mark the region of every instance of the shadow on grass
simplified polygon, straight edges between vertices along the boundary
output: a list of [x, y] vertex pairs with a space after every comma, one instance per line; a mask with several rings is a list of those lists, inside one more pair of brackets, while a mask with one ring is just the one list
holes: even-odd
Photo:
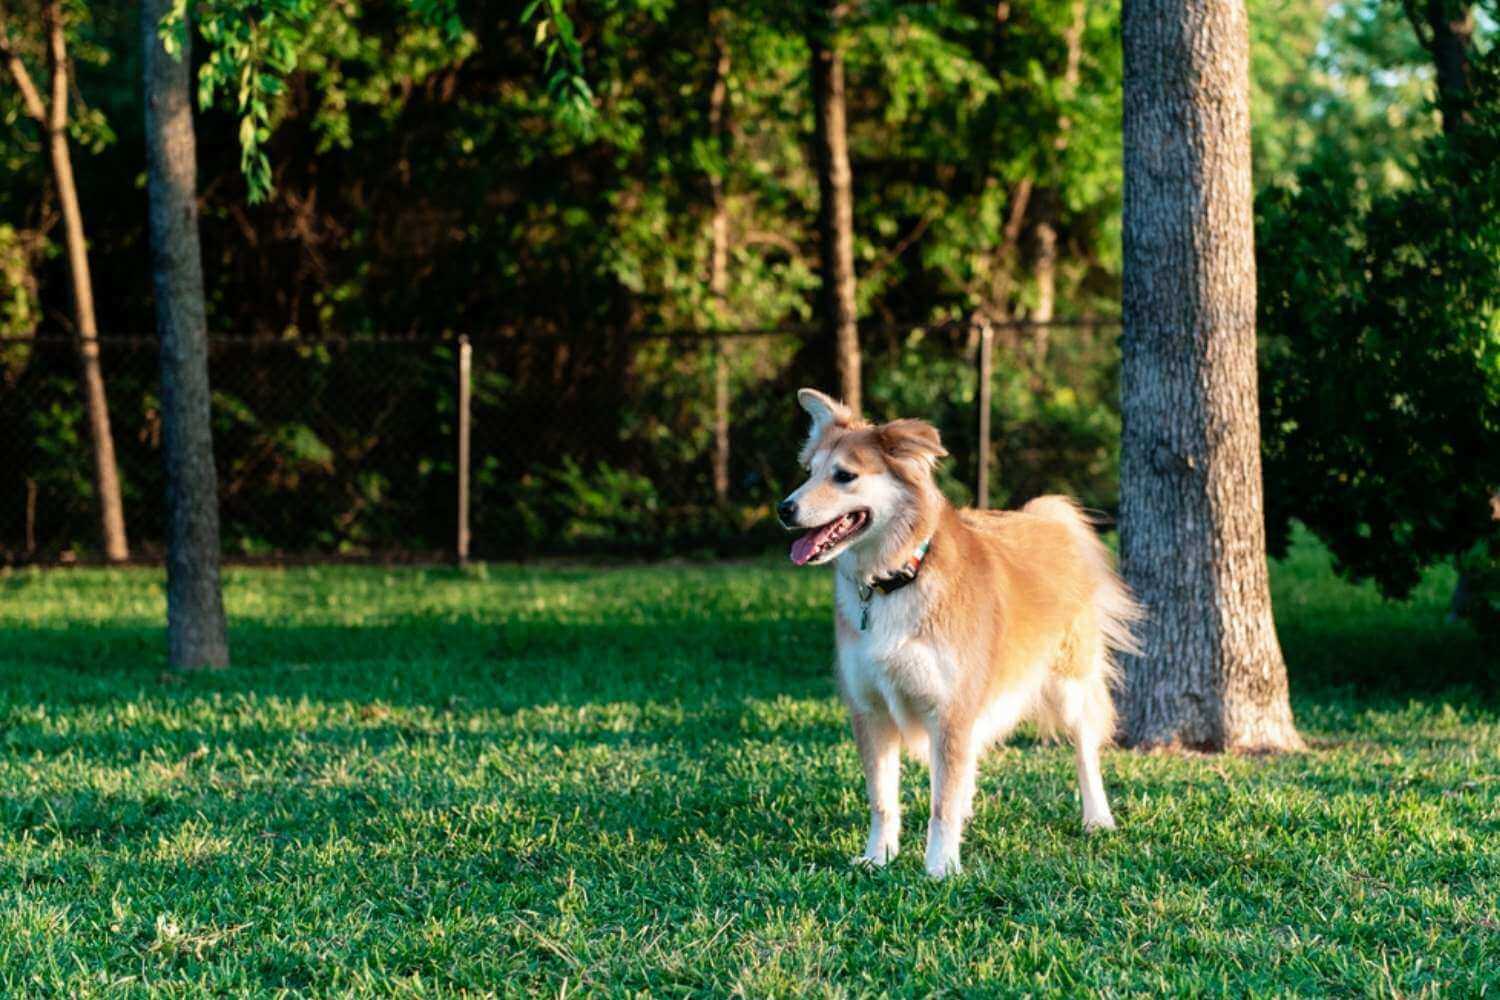
[[[825, 607], [812, 605], [776, 618], [720, 617], [707, 609], [652, 622], [567, 623], [521, 618], [495, 623], [453, 619], [452, 614], [408, 615], [371, 624], [318, 625], [243, 618], [232, 625], [233, 669], [182, 677], [166, 674], [161, 629], [137, 624], [12, 628], [0, 633], [0, 683], [10, 704], [192, 699], [207, 696], [258, 696], [318, 702], [500, 711], [626, 703], [672, 703], [831, 695], [832, 638]], [[1453, 696], [1492, 702], [1500, 689], [1500, 661], [1469, 628], [1425, 617], [1345, 604], [1342, 591], [1318, 603], [1282, 605], [1278, 627], [1298, 700]]]
[[496, 626], [418, 618], [389, 624], [350, 626], [240, 624], [231, 631], [234, 665], [228, 670], [173, 675], [165, 671], [160, 630], [142, 627], [80, 625], [10, 632], [0, 659], [0, 680], [11, 703], [41, 700], [72, 703], [239, 694], [322, 701], [513, 711], [540, 706], [573, 707], [599, 703], [669, 701], [707, 697], [772, 697], [784, 693], [831, 693], [832, 631], [812, 619], [651, 624], [559, 624], [526, 622]]
[[1322, 623], [1308, 616], [1277, 626], [1295, 693], [1313, 696], [1329, 688], [1352, 686], [1363, 692], [1391, 696], [1406, 694], [1433, 695], [1458, 686], [1493, 698], [1500, 690], [1500, 656], [1465, 625], [1436, 622], [1429, 624], [1391, 624], [1368, 618], [1355, 622], [1334, 618]]

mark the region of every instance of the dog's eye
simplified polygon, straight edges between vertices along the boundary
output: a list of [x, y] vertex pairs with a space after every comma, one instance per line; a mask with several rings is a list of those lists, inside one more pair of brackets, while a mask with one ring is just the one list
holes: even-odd
[[840, 484], [846, 484], [852, 482], [857, 478], [857, 474], [845, 469], [836, 469], [832, 477], [833, 481]]

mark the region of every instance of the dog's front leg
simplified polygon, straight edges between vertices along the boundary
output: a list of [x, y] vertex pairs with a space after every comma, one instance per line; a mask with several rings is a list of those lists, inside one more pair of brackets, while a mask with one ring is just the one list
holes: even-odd
[[926, 850], [925, 865], [927, 873], [935, 879], [961, 872], [960, 849], [963, 828], [971, 812], [976, 780], [977, 758], [969, 726], [954, 725], [940, 720], [931, 727], [931, 808]]
[[882, 866], [898, 854], [901, 822], [899, 794], [900, 738], [898, 729], [890, 714], [878, 706], [867, 710], [855, 710], [852, 714], [852, 724], [865, 775], [871, 818], [866, 848], [854, 863]]

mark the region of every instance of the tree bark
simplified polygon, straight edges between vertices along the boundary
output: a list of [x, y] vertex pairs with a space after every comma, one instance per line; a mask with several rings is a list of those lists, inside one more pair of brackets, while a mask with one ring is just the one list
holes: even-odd
[[815, 145], [820, 197], [819, 214], [823, 319], [827, 339], [835, 347], [840, 397], [857, 414], [861, 408], [861, 362], [856, 317], [856, 281], [853, 256], [852, 179], [848, 150], [844, 66], [837, 30], [843, 6], [836, 4], [827, 8], [827, 24], [815, 27], [811, 39], [813, 97], [815, 108]]
[[[1012, 299], [1017, 281], [1015, 273], [1017, 250], [1034, 189], [1033, 177], [1027, 176], [1020, 179], [1010, 193], [1006, 222], [1001, 243], [990, 255], [990, 278], [986, 292], [985, 312], [996, 321], [1007, 324], [1013, 317]], [[1003, 335], [1007, 351], [1015, 348], [1015, 330], [1006, 326]]]
[[[715, 64], [710, 96], [708, 121], [711, 141], [721, 160], [709, 177], [712, 206], [709, 289], [714, 305], [716, 326], [722, 326], [727, 316], [729, 237], [729, 216], [724, 173], [727, 163], [727, 136], [726, 123], [728, 100], [727, 85], [731, 62], [730, 51], [717, 17], [713, 20]], [[730, 438], [729, 343], [722, 335], [714, 342], [714, 426], [713, 483], [716, 500], [721, 506], [727, 504], [729, 497], [731, 445]]]
[[[1061, 199], [1058, 190], [1048, 189], [1042, 193], [1040, 217], [1034, 229], [1036, 259], [1034, 269], [1037, 286], [1037, 301], [1031, 317], [1038, 325], [1034, 331], [1035, 359], [1039, 370], [1045, 363], [1049, 344], [1050, 324], [1055, 317], [1057, 252], [1058, 237], [1056, 225], [1061, 212]], [[1087, 9], [1083, 0], [1072, 0], [1070, 27], [1064, 32], [1065, 66], [1061, 81], [1060, 93], [1064, 101], [1071, 101], [1075, 95], [1079, 81], [1083, 33], [1085, 29]], [[1054, 141], [1055, 149], [1062, 155], [1070, 144], [1071, 119], [1065, 110], [1058, 118], [1058, 133]]]
[[1417, 0], [1404, 0], [1404, 8], [1418, 38], [1433, 59], [1436, 77], [1438, 101], [1445, 133], [1452, 135], [1469, 117], [1470, 79], [1469, 53], [1475, 28], [1473, 9], [1470, 3], [1452, 0], [1426, 0], [1425, 7], [1418, 10]]
[[1133, 746], [1182, 746], [1205, 749], [1290, 749], [1302, 746], [1290, 712], [1285, 666], [1272, 619], [1265, 548], [1257, 391], [1247, 19], [1243, 0], [1126, 0], [1123, 14], [1124, 88], [1124, 331], [1122, 381], [1121, 541], [1123, 571], [1150, 615], [1141, 632], [1145, 654], [1128, 660], [1123, 737]]
[[[1031, 314], [1032, 321], [1038, 324], [1034, 332], [1036, 361], [1039, 366], [1045, 362], [1049, 329], [1047, 325], [1054, 319], [1056, 294], [1057, 232], [1053, 222], [1053, 218], [1049, 216], [1039, 220], [1034, 229], [1035, 251], [1034, 272], [1037, 285], [1036, 302]], [[1054, 208], [1056, 203], [1054, 198], [1042, 199]]]
[[125, 562], [130, 556], [106, 390], [101, 364], [86, 238], [68, 140], [68, 67], [64, 16], [61, 4], [55, 0], [42, 7], [51, 95], [45, 103], [18, 54], [12, 49], [3, 15], [0, 11], [0, 46], [8, 69], [22, 94], [24, 107], [42, 131], [48, 153], [49, 165], [62, 214], [84, 400], [90, 435], [95, 492], [99, 507], [101, 541], [106, 558], [112, 562]]
[[[168, 663], [177, 670], [227, 666], [229, 657], [219, 571], [220, 547], [216, 476], [213, 458], [205, 309], [196, 195], [196, 150], [191, 108], [188, 43], [176, 58], [166, 52], [157, 34], [173, 0], [144, 0], [141, 17], [144, 58], [145, 119], [152, 268], [161, 351], [163, 441], [167, 480], [168, 532]], [[190, 24], [183, 37], [191, 41]]]

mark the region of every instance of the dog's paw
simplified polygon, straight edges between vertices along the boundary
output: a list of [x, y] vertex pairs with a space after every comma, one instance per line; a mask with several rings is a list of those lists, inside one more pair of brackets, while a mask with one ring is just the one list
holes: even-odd
[[1097, 816], [1085, 817], [1083, 827], [1086, 835], [1096, 834], [1117, 829], [1113, 816], [1106, 812], [1103, 816]]
[[960, 861], [961, 824], [945, 823], [934, 818], [929, 824], [925, 858], [925, 870], [931, 878], [940, 879], [961, 873], [962, 867]]
[[939, 880], [962, 873], [962, 866], [959, 859], [956, 855], [951, 857], [928, 858], [925, 867], [927, 875], [934, 880]]
[[851, 859], [851, 865], [856, 867], [881, 868], [896, 858], [898, 851], [897, 844], [875, 844], [867, 847], [863, 853]]

